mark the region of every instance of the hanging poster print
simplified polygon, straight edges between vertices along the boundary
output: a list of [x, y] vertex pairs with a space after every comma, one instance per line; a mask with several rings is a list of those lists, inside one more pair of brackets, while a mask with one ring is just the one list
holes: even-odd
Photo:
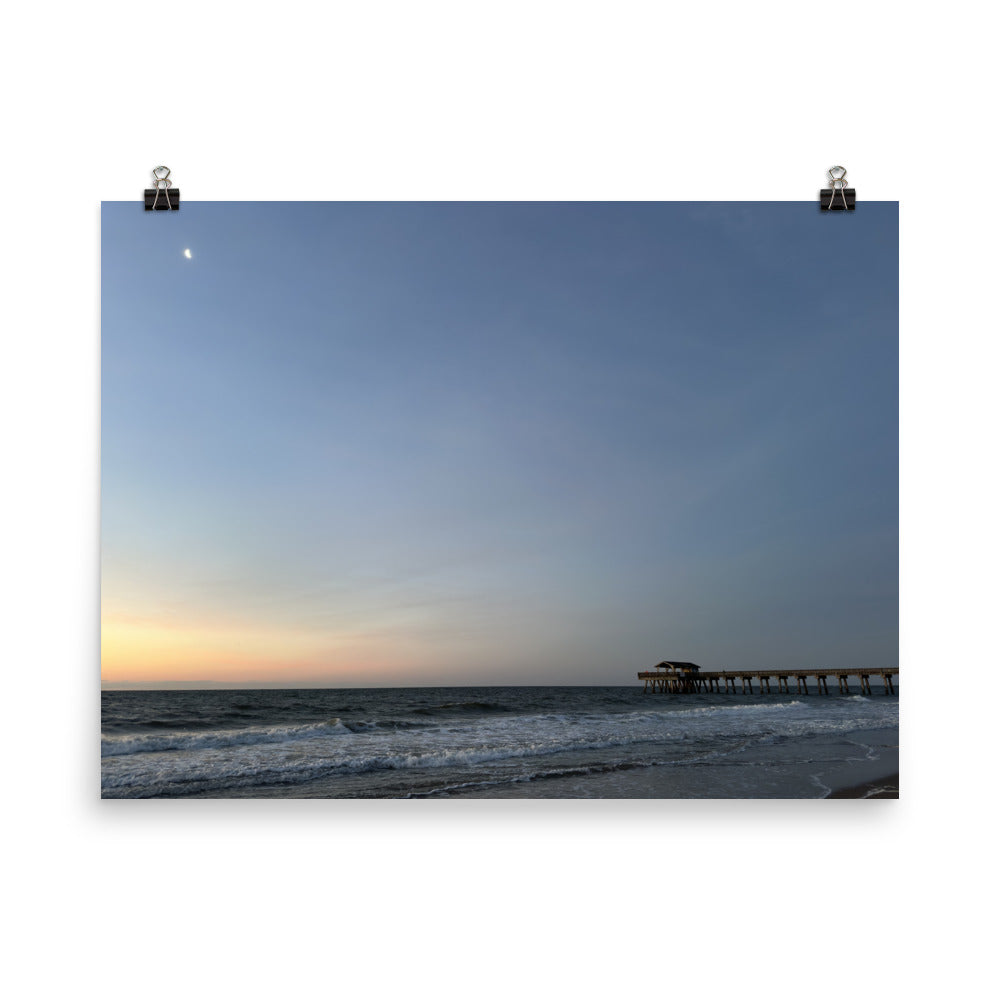
[[898, 215], [896, 203], [867, 202], [837, 216], [805, 203], [185, 203], [180, 211], [147, 213], [133, 203], [102, 206], [102, 795], [106, 797], [474, 797], [739, 798], [898, 795]]

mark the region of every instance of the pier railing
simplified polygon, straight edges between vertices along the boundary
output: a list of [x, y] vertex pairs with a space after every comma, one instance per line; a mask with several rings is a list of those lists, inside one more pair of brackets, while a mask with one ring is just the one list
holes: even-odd
[[740, 693], [754, 694], [754, 680], [760, 694], [772, 693], [771, 680], [776, 680], [777, 693], [790, 693], [790, 679], [796, 679], [796, 693], [809, 695], [809, 680], [813, 679], [816, 693], [829, 694], [828, 678], [836, 677], [840, 693], [850, 693], [849, 678], [859, 678], [862, 694], [872, 695], [871, 677], [882, 678], [885, 695], [895, 693], [893, 678], [898, 676], [898, 667], [887, 668], [841, 668], [794, 670], [777, 669], [765, 670], [758, 669], [746, 670], [707, 671], [684, 673], [656, 670], [638, 672], [638, 678], [644, 681], [644, 692], [673, 693], [737, 693], [737, 681], [741, 686]]

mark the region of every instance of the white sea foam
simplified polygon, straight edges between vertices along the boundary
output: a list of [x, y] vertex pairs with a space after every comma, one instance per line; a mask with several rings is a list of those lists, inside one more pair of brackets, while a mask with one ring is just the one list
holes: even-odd
[[165, 733], [148, 733], [119, 736], [102, 735], [102, 757], [122, 756], [131, 754], [183, 750], [216, 749], [233, 746], [247, 746], [257, 744], [283, 743], [323, 735], [349, 734], [350, 730], [337, 718], [320, 723], [270, 727], [254, 727], [230, 730], [217, 730], [200, 733], [181, 732]]
[[607, 740], [561, 746], [549, 745], [515, 746], [428, 751], [405, 754], [373, 754], [342, 757], [321, 755], [297, 757], [243, 753], [222, 755], [218, 753], [161, 760], [152, 766], [105, 771], [102, 775], [102, 789], [109, 790], [145, 785], [168, 787], [177, 780], [187, 784], [202, 782], [223, 783], [246, 778], [259, 782], [303, 782], [321, 774], [335, 772], [358, 773], [376, 770], [400, 770], [468, 766], [570, 751], [601, 749], [622, 745], [623, 741]]

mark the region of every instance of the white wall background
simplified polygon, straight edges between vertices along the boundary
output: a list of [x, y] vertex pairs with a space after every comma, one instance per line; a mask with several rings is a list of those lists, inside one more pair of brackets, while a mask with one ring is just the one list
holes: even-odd
[[[995, 116], [984, 95], [994, 74], [988, 4], [715, 2], [678, 6], [649, 2], [214, 3], [181, 1], [162, 5], [37, 3], [6, 12], [0, 31], [0, 401], [5, 457], [2, 502], [3, 756], [6, 785], [5, 972], [14, 996], [61, 997], [92, 990], [106, 997], [366, 995], [635, 997], [640, 995], [870, 997], [921, 990], [978, 996], [988, 928], [975, 902], [997, 884], [984, 809], [994, 794], [988, 752], [996, 652], [990, 628], [996, 587], [995, 376]], [[166, 162], [185, 199], [815, 199], [830, 164], [845, 164], [860, 200], [901, 200], [902, 799], [899, 803], [479, 802], [105, 802], [98, 801], [99, 201], [140, 198], [152, 166]], [[829, 261], [830, 294], [850, 294]], [[961, 667], [964, 679], [945, 689], [939, 678]], [[978, 682], [979, 708], [966, 705]]]

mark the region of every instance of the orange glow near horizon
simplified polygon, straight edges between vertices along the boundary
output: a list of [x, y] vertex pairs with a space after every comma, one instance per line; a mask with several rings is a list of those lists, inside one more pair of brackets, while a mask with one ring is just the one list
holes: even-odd
[[315, 682], [325, 684], [375, 682], [371, 672], [387, 669], [398, 676], [407, 672], [399, 651], [380, 639], [365, 635], [333, 636], [278, 627], [222, 625], [173, 625], [123, 618], [104, 619], [101, 634], [101, 684], [199, 683], [274, 684], [287, 678], [290, 683]]

